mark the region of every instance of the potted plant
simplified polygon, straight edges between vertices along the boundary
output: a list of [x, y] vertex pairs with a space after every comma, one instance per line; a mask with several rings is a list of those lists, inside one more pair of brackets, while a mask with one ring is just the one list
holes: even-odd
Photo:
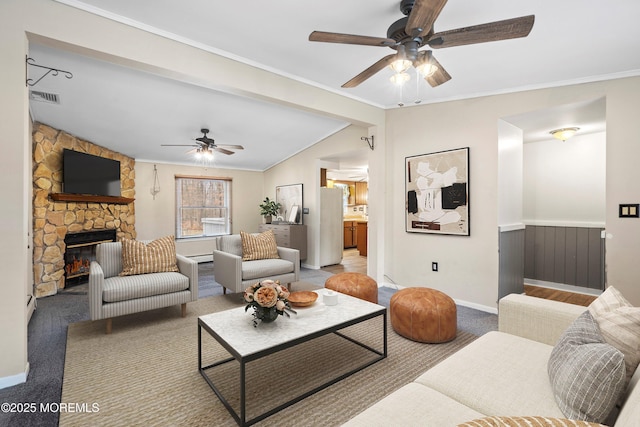
[[280, 208], [281, 208], [281, 204], [269, 199], [267, 196], [259, 206], [260, 210], [260, 215], [262, 215], [264, 219], [265, 223], [270, 224], [272, 221], [272, 216], [277, 214]]

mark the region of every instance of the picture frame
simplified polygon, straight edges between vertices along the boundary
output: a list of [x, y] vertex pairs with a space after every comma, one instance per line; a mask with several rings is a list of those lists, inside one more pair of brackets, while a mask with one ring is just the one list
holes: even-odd
[[405, 231], [416, 233], [470, 236], [469, 171], [469, 147], [455, 149], [407, 157], [405, 161]]
[[280, 215], [290, 223], [293, 224], [303, 224], [303, 217], [302, 213], [303, 203], [303, 184], [295, 184], [279, 186], [276, 187], [276, 202], [281, 204]]

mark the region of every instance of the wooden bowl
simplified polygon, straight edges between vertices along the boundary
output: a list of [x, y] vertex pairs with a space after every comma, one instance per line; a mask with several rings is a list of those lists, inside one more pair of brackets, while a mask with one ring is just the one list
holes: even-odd
[[299, 291], [295, 292], [291, 292], [288, 298], [290, 304], [295, 307], [304, 307], [312, 305], [316, 300], [318, 298], [318, 294], [314, 292], [310, 291]]

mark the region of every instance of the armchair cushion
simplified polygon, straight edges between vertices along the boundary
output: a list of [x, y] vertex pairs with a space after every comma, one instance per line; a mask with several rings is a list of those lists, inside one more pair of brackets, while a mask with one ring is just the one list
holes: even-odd
[[261, 260], [279, 258], [275, 236], [272, 230], [268, 230], [259, 234], [252, 234], [241, 231], [240, 233], [242, 244], [242, 251], [243, 261]]
[[179, 272], [176, 261], [176, 256], [175, 241], [173, 236], [167, 236], [155, 240], [147, 244], [143, 242], [129, 239], [122, 239], [122, 271], [119, 276], [124, 276], [153, 273], [168, 272]]
[[177, 272], [164, 272], [160, 273], [155, 273], [123, 277], [116, 276], [104, 282], [102, 298], [106, 303], [125, 301], [157, 295], [162, 295], [187, 290], [189, 289], [189, 277]]
[[250, 262], [243, 262], [241, 267], [242, 273], [242, 279], [243, 281], [262, 278], [290, 273], [294, 271], [294, 264], [290, 261], [279, 259], [265, 259], [261, 260], [257, 260]]

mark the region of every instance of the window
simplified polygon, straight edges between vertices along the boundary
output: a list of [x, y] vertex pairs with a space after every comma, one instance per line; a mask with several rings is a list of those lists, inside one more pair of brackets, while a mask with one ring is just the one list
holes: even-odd
[[176, 176], [176, 202], [177, 206], [176, 223], [176, 238], [187, 238], [213, 236], [225, 234], [230, 234], [230, 207], [231, 179], [225, 178], [204, 178]]

